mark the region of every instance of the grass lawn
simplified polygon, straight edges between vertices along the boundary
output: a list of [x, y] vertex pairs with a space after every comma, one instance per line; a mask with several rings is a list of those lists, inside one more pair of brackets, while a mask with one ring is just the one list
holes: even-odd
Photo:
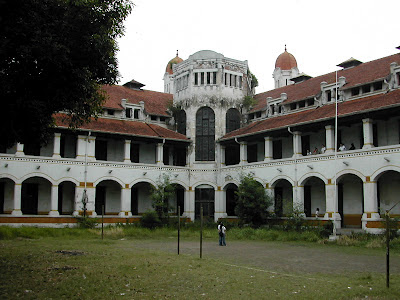
[[[393, 250], [393, 261], [396, 265], [391, 276], [391, 286], [388, 290], [385, 285], [385, 273], [373, 267], [368, 268], [368, 264], [380, 259], [384, 262], [385, 253], [384, 249], [344, 246], [336, 246], [314, 243], [270, 241], [233, 241], [228, 239], [228, 247], [218, 247], [214, 239], [205, 234], [203, 258], [199, 259], [197, 236], [187, 232], [183, 234], [181, 255], [176, 255], [176, 240], [167, 234], [155, 233], [155, 237], [149, 233], [136, 237], [132, 234], [124, 236], [107, 231], [106, 238], [102, 241], [98, 230], [93, 231], [68, 229], [53, 230], [45, 230], [33, 237], [16, 237], [0, 240], [0, 299], [57, 299], [61, 298], [72, 299], [214, 299], [237, 299], [241, 298], [256, 299], [286, 299], [290, 298], [307, 299], [400, 299], [400, 259], [398, 250]], [[356, 270], [346, 269], [347, 262], [333, 264], [318, 270], [297, 268], [308, 253], [321, 261], [329, 257], [337, 256], [351, 261], [361, 255], [366, 258], [364, 268]], [[286, 253], [299, 253], [291, 260], [279, 263], [279, 254], [283, 257]], [[275, 268], [273, 263], [280, 267]]]

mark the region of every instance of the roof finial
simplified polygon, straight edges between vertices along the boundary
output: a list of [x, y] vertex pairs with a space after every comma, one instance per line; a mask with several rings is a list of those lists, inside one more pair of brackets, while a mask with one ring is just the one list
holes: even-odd
[[176, 55], [178, 58], [178, 51], [177, 49]]
[[285, 53], [287, 51], [286, 44], [285, 45]]

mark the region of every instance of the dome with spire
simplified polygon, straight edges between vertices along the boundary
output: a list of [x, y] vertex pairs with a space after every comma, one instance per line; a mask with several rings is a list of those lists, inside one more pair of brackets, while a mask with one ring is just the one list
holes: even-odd
[[183, 61], [183, 59], [181, 59], [178, 55], [178, 51], [177, 49], [176, 57], [175, 57], [168, 62], [166, 69], [166, 73], [168, 73], [172, 75], [173, 74], [173, 70], [172, 68], [173, 64], [177, 64]]
[[285, 46], [285, 51], [281, 54], [278, 57], [275, 64], [275, 68], [279, 68], [282, 70], [289, 70], [295, 67], [297, 67], [297, 62], [295, 58], [291, 53], [287, 52], [286, 45]]

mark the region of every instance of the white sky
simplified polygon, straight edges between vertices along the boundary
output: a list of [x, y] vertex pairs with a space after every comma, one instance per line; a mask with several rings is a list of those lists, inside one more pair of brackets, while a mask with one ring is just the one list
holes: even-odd
[[257, 94], [274, 88], [272, 76], [276, 59], [283, 51], [286, 43], [288, 52], [294, 55], [298, 64], [299, 71], [314, 77], [339, 69], [335, 66], [351, 57], [365, 62], [400, 52], [395, 47], [400, 46], [400, 23], [397, 16], [400, 8], [400, 0], [338, 0], [334, 1], [322, 0], [202, 0], [198, 1], [184, 0], [132, 0], [136, 5], [125, 23], [126, 28], [125, 35], [118, 42], [120, 50], [118, 56], [120, 77], [119, 85], [134, 79], [146, 85], [144, 89], [163, 92], [163, 78], [168, 61], [174, 57], [179, 49], [179, 56], [184, 60], [194, 53], [201, 50], [212, 50], [220, 53], [227, 57], [239, 60], [247, 60], [251, 71], [258, 79], [260, 85], [256, 89]]

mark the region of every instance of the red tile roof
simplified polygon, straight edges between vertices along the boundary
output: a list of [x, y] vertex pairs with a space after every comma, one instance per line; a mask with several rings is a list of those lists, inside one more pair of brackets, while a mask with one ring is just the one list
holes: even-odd
[[[321, 76], [315, 77], [303, 82], [279, 88], [273, 90], [258, 94], [254, 97], [257, 103], [251, 112], [259, 111], [265, 109], [267, 104], [266, 101], [267, 97], [271, 97], [275, 99], [280, 97], [282, 92], [287, 94], [287, 99], [283, 103], [289, 103], [298, 101], [315, 96], [322, 91], [320, 85], [323, 80], [329, 84], [335, 83], [336, 79], [336, 74], [333, 72]], [[360, 64], [361, 65], [355, 67], [338, 71], [338, 78], [342, 76], [346, 77], [346, 83], [342, 89], [345, 89], [384, 78], [390, 74], [390, 64], [393, 62], [400, 64], [400, 53], [393, 55], [372, 61]]]
[[[221, 140], [226, 140], [234, 138], [266, 132], [292, 126], [300, 125], [313, 122], [333, 119], [335, 116], [335, 105], [333, 103], [312, 109], [290, 114], [275, 117], [271, 117], [267, 119], [252, 123], [249, 125], [231, 132], [222, 137]], [[338, 116], [341, 117], [387, 108], [394, 106], [400, 106], [400, 89], [391, 92], [353, 100], [338, 103]]]
[[[174, 140], [186, 141], [186, 142], [190, 141], [187, 137], [174, 131], [170, 130], [154, 124], [150, 124], [140, 121], [123, 120], [115, 119], [101, 118], [96, 119], [98, 120], [93, 119], [90, 123], [83, 125], [79, 127], [80, 129], [91, 130], [96, 132], [100, 132], [117, 134], [121, 134], [135, 136], [167, 139]], [[68, 128], [68, 116], [64, 114], [59, 113], [54, 115], [55, 122], [57, 127], [62, 128]]]
[[172, 101], [174, 95], [170, 94], [146, 90], [134, 90], [123, 86], [115, 85], [106, 85], [101, 88], [108, 94], [108, 98], [104, 106], [106, 108], [110, 108], [120, 110], [124, 109], [121, 105], [121, 99], [126, 99], [128, 103], [135, 104], [139, 104], [140, 100], [144, 102], [146, 112], [151, 115], [168, 116], [167, 109], [168, 103]]

